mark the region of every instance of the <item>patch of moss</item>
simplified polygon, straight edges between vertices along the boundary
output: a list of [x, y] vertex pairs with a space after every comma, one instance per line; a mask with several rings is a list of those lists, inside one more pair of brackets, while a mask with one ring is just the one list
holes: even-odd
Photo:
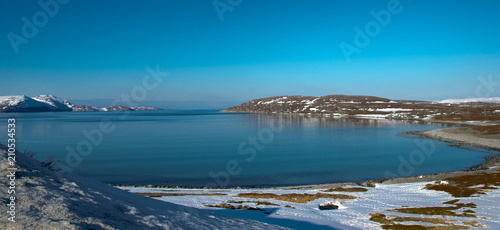
[[[396, 216], [396, 217], [389, 218], [385, 215], [377, 212], [376, 214], [370, 213], [370, 220], [381, 224], [382, 229], [393, 229], [412, 230], [416, 230], [425, 229], [423, 230], [432, 229], [466, 229], [470, 227], [461, 225], [457, 225], [453, 224], [456, 220], [445, 219], [437, 218], [413, 217], [400, 217]], [[426, 225], [414, 225], [416, 224], [409, 225], [401, 224], [401, 222], [417, 222], [437, 224], [432, 226]]]
[[449, 183], [448, 185], [440, 184], [427, 184], [426, 189], [438, 191], [442, 191], [446, 192], [455, 197], [469, 197], [475, 195], [486, 194], [489, 190], [498, 188], [492, 186], [500, 186], [500, 172], [495, 172], [491, 173], [481, 173], [474, 175], [467, 175], [456, 177], [448, 178], [445, 180]]
[[398, 224], [394, 224], [392, 225], [384, 225], [380, 226], [384, 229], [399, 230], [445, 230], [464, 229], [469, 229], [469, 227], [461, 225], [454, 225], [454, 224], [450, 226], [433, 226], [413, 225], [408, 225]]
[[356, 196], [341, 194], [329, 194], [325, 193], [307, 194], [308, 193], [302, 194], [293, 193], [289, 194], [283, 194], [279, 195], [271, 193], [242, 193], [235, 196], [237, 197], [241, 197], [261, 199], [272, 199], [285, 201], [297, 203], [308, 203], [311, 201], [322, 198], [341, 199], [353, 199], [357, 198]]
[[335, 187], [337, 188], [333, 188], [322, 191], [325, 192], [367, 192], [368, 190], [368, 189], [361, 187], [351, 187], [347, 188], [339, 187]]
[[172, 196], [223, 196], [228, 194], [218, 193], [137, 193], [137, 194], [150, 197], [155, 197]]
[[453, 204], [459, 201], [461, 199], [455, 199], [453, 200], [444, 202], [441, 204]]
[[448, 193], [454, 197], [471, 197], [472, 195], [479, 194], [484, 194], [486, 193], [482, 192], [480, 188], [473, 188], [457, 186], [449, 185], [431, 184], [427, 184], [425, 187], [426, 189], [431, 190], [447, 192]]
[[265, 205], [276, 206], [280, 206], [279, 204], [271, 203], [273, 202], [261, 201], [242, 201], [228, 200], [227, 203], [255, 203], [257, 205]]
[[265, 210], [256, 207], [252, 207], [244, 205], [233, 205], [226, 203], [222, 203], [218, 205], [203, 205], [207, 207], [212, 207], [228, 209], [232, 209], [247, 210], [252, 210], [263, 211]]
[[453, 211], [457, 210], [461, 208], [456, 206], [454, 207], [429, 207], [407, 208], [403, 208], [387, 210], [388, 211], [389, 211], [412, 214], [429, 215], [451, 216], [464, 217], [476, 217], [475, 215], [468, 213], [457, 213]]

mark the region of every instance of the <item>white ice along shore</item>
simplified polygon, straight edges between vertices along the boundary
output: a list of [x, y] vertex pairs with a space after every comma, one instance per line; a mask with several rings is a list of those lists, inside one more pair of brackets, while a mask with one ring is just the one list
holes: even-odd
[[[217, 214], [212, 212], [161, 201], [124, 191], [93, 180], [69, 173], [58, 178], [53, 170], [41, 166], [41, 162], [16, 152], [17, 169], [15, 182], [15, 222], [9, 221], [7, 217], [9, 193], [8, 185], [10, 179], [6, 176], [0, 177], [0, 196], [4, 201], [0, 207], [1, 218], [0, 223], [0, 229], [139, 229], [287, 229], [258, 221]], [[9, 167], [6, 147], [0, 144], [0, 171], [7, 173]]]

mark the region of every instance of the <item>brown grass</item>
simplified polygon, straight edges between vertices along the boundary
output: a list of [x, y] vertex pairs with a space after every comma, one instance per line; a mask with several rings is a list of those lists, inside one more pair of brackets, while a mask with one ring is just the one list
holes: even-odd
[[500, 186], [500, 172], [495, 172], [493, 173], [482, 173], [474, 175], [467, 175], [459, 177], [456, 177], [445, 179], [452, 183], [456, 184], [460, 186], [468, 186], [487, 185]]
[[[485, 194], [489, 189], [498, 189], [492, 186], [500, 186], [500, 172], [487, 173], [483, 173], [485, 172], [474, 175], [468, 175], [456, 177], [449, 178], [445, 179], [449, 182], [449, 185], [429, 184], [426, 185], [426, 189], [446, 192], [455, 197], [469, 197], [476, 194]], [[475, 187], [481, 185], [481, 187]]]
[[255, 203], [257, 205], [266, 205], [275, 206], [279, 206], [281, 205], [270, 202], [264, 201], [242, 201], [228, 200], [227, 203], [240, 203], [238, 204], [245, 203]]
[[394, 220], [388, 219], [387, 220], [387, 216], [383, 214], [376, 212], [378, 213], [373, 214], [373, 213], [368, 214], [370, 215], [370, 219], [369, 220], [382, 224], [394, 224]]
[[466, 217], [476, 217], [475, 215], [468, 213], [456, 213], [455, 210], [457, 210], [461, 208], [461, 207], [456, 206], [454, 207], [427, 207], [407, 208], [403, 208], [387, 210], [388, 211], [404, 213], [410, 214], [431, 215], [449, 216]]
[[472, 113], [468, 114], [457, 114], [434, 116], [433, 120], [438, 121], [484, 121], [488, 120], [493, 121], [500, 120], [500, 115], [492, 113], [487, 114], [481, 113]]
[[384, 229], [403, 230], [448, 230], [465, 229], [469, 229], [469, 227], [461, 225], [458, 225], [452, 224], [449, 226], [433, 226], [413, 225], [394, 224], [392, 224], [394, 225], [382, 225], [381, 227]]
[[223, 196], [228, 194], [218, 193], [137, 193], [137, 194], [150, 197], [155, 197], [172, 196]]
[[387, 211], [399, 212], [404, 213], [412, 214], [431, 215], [449, 216], [466, 217], [477, 217], [470, 213], [476, 213], [472, 210], [466, 210], [462, 213], [458, 213], [454, 211], [464, 208], [470, 208], [472, 209], [477, 207], [476, 203], [469, 202], [471, 203], [457, 203], [459, 199], [449, 201], [443, 202], [443, 204], [452, 204], [455, 206], [439, 207], [429, 207], [407, 208], [403, 208], [388, 210]]
[[461, 208], [467, 207], [468, 208], [477, 208], [477, 205], [475, 203], [469, 202], [471, 203], [457, 203], [456, 204], [455, 203], [456, 207]]
[[[447, 219], [436, 218], [414, 217], [400, 217], [396, 216], [396, 217], [389, 218], [385, 215], [380, 213], [370, 213], [370, 220], [381, 224], [382, 229], [396, 229], [409, 230], [432, 229], [468, 229], [469, 227], [461, 225], [456, 225], [452, 223], [457, 220]], [[419, 222], [437, 224], [441, 225], [428, 226], [420, 225], [407, 225], [396, 223], [397, 222]]]
[[486, 228], [485, 227], [487, 226], [485, 226], [479, 222], [474, 220], [470, 220], [472, 221], [464, 221], [463, 224], [465, 224], [469, 226], [476, 227]]
[[465, 210], [462, 212], [467, 213], [477, 213], [473, 210], [469, 209]]
[[394, 221], [397, 222], [421, 222], [437, 224], [448, 224], [447, 219], [435, 218], [417, 217], [394, 217]]
[[457, 186], [449, 185], [439, 185], [427, 184], [425, 187], [426, 189], [431, 190], [442, 191], [446, 192], [455, 197], [469, 197], [475, 194], [484, 194], [486, 193], [482, 192], [480, 188], [473, 188]]
[[348, 187], [350, 188], [336, 187], [338, 188], [333, 188], [322, 191], [325, 192], [367, 192], [368, 190], [368, 189], [360, 187]]
[[456, 199], [448, 201], [441, 203], [444, 204], [454, 204], [459, 201], [461, 200], [459, 199]]
[[272, 199], [285, 201], [297, 203], [307, 203], [314, 200], [322, 198], [341, 199], [353, 199], [357, 198], [356, 196], [341, 194], [328, 194], [324, 193], [308, 194], [299, 194], [295, 193], [278, 195], [271, 193], [242, 193], [235, 196], [238, 197], [242, 197], [260, 199]]
[[232, 209], [247, 210], [253, 210], [264, 211], [264, 210], [257, 207], [252, 207], [244, 205], [233, 205], [226, 203], [222, 203], [218, 205], [203, 205], [207, 207], [212, 207], [228, 209]]
[[391, 218], [387, 218], [387, 216], [383, 214], [379, 213], [375, 213], [375, 214], [370, 213], [371, 218], [370, 219], [370, 220], [384, 224], [394, 224], [394, 222], [406, 222], [410, 221], [415, 222], [421, 222], [437, 224], [450, 224], [446, 221], [455, 221], [457, 220], [452, 220], [437, 218], [417, 217], [398, 217], [398, 216]]
[[482, 126], [472, 127], [471, 129], [475, 130], [476, 131], [480, 132], [485, 135], [491, 135], [500, 134], [500, 125], [493, 125], [491, 126]]

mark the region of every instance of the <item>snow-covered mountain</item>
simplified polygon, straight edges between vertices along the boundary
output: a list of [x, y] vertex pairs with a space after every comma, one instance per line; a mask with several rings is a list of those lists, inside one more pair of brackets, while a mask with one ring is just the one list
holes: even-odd
[[64, 100], [59, 98], [52, 95], [39, 95], [32, 98], [33, 99], [40, 102], [48, 104], [56, 108], [57, 109], [65, 111], [71, 111], [74, 105], [67, 100]]
[[56, 111], [63, 111], [62, 109], [52, 105], [50, 103], [28, 97], [24, 95], [18, 95], [14, 96], [0, 96], [0, 112], [27, 112]]
[[437, 101], [437, 103], [450, 104], [454, 104], [471, 103], [475, 102], [490, 103], [500, 103], [500, 97], [494, 97], [490, 98], [477, 98], [459, 99], [448, 99], [440, 101]]
[[132, 108], [124, 106], [116, 105], [118, 106], [111, 106], [104, 108], [100, 108], [84, 105], [75, 105], [68, 101], [57, 97], [52, 95], [39, 95], [34, 97], [30, 97], [23, 95], [17, 95], [15, 96], [0, 96], [0, 112], [42, 112], [65, 111], [129, 111], [152, 110], [161, 110], [161, 109], [149, 107], [136, 107]]

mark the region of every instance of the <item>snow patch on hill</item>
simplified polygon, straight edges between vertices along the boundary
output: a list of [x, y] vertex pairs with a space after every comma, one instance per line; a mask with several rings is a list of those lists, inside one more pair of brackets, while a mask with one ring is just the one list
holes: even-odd
[[74, 105], [69, 102], [69, 101], [61, 99], [52, 95], [40, 95], [32, 98], [33, 99], [40, 102], [48, 104], [58, 109], [65, 110], [71, 110], [71, 109]]
[[0, 96], [0, 109], [2, 109], [11, 106], [15, 106], [26, 100], [27, 97], [23, 95], [17, 95], [15, 96]]
[[458, 104], [475, 102], [492, 103], [500, 103], [500, 97], [493, 97], [491, 98], [477, 98], [459, 99], [448, 99], [440, 101], [436, 101], [437, 103], [452, 104]]

